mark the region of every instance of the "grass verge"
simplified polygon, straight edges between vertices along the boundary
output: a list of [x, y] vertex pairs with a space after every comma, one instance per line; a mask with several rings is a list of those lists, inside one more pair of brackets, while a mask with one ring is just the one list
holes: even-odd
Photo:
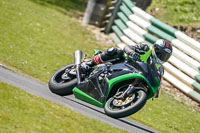
[[127, 132], [110, 126], [102, 122], [92, 119], [86, 117], [82, 115], [76, 113], [71, 110], [67, 109], [66, 108], [48, 101], [29, 94], [22, 90], [6, 84], [1, 82], [0, 83], [0, 96], [1, 100], [0, 105], [0, 133], [32, 133], [36, 132], [53, 133], [86, 133], [84, 132], [91, 133], [125, 133]]

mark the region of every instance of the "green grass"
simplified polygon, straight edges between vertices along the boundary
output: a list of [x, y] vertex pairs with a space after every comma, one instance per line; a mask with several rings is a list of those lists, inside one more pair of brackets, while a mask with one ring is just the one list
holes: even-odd
[[0, 133], [36, 133], [40, 132], [47, 133], [100, 133], [122, 133], [122, 132], [126, 133], [127, 132], [110, 126], [102, 122], [92, 119], [86, 117], [82, 115], [76, 113], [71, 110], [67, 109], [66, 108], [48, 101], [29, 94], [20, 89], [14, 87], [1, 82], [0, 83], [0, 100], [1, 98], [0, 107]]
[[87, 5], [87, 0], [66, 0], [68, 1], [64, 0], [30, 0], [41, 5], [53, 8], [60, 12], [71, 16], [76, 17], [80, 15], [80, 12], [84, 12], [85, 8], [83, 5], [87, 6], [85, 5]]
[[[94, 37], [85, 27], [81, 26], [77, 19], [72, 19], [72, 17], [67, 15], [62, 12], [58, 11], [58, 9], [63, 10], [63, 7], [55, 6], [48, 4], [44, 5], [38, 3], [39, 0], [35, 1], [35, 2], [27, 0], [19, 0], [21, 1], [13, 0], [14, 1], [1, 0], [0, 3], [0, 54], [0, 60], [30, 75], [43, 81], [47, 82], [49, 78], [55, 71], [57, 69], [62, 66], [73, 62], [73, 52], [78, 49], [80, 49], [85, 53], [92, 55], [94, 48], [98, 49], [102, 49], [100, 44], [97, 43]], [[79, 10], [74, 11], [74, 8], [71, 12], [70, 7], [67, 8], [70, 8], [64, 12], [69, 13], [73, 13], [75, 14], [80, 13]], [[70, 5], [72, 3], [76, 4], [80, 4], [80, 2], [75, 3], [71, 1], [66, 1], [66, 5]]]
[[200, 125], [199, 127], [200, 121], [200, 113], [176, 101], [171, 97], [166, 94], [162, 93], [161, 96], [153, 101], [149, 100], [143, 109], [129, 118], [134, 119], [151, 127], [155, 129], [164, 133], [198, 133], [200, 130]]
[[156, 18], [157, 18], [164, 22], [168, 23], [172, 25], [196, 25], [200, 26], [200, 1], [198, 0], [152, 0], [152, 4], [148, 7], [147, 11], [149, 12], [152, 9], [159, 8], [159, 10], [158, 11], [153, 13], [152, 15], [156, 16]]
[[[94, 37], [85, 27], [81, 26], [77, 19], [78, 16], [83, 13], [85, 0], [17, 0], [10, 1], [6, 0], [0, 0], [0, 61], [17, 69], [24, 73], [36, 78], [46, 83], [53, 73], [60, 67], [73, 62], [73, 50], [80, 49], [92, 55], [94, 49], [104, 49], [101, 45], [97, 43]], [[30, 130], [37, 133], [40, 129], [44, 132], [51, 132], [51, 127], [53, 132], [59, 132], [59, 128], [62, 127], [65, 132], [68, 132], [68, 127], [75, 132], [82, 131], [73, 129], [79, 126], [86, 132], [95, 127], [101, 132], [106, 132], [100, 129], [94, 120], [86, 122], [88, 120], [81, 120], [87, 118], [74, 113], [68, 109], [35, 97], [17, 89], [11, 89], [12, 87], [1, 83], [0, 88], [8, 88], [6, 89], [0, 89], [0, 130], [6, 131], [7, 130], [11, 132], [16, 130], [19, 132], [26, 132]], [[149, 101], [143, 109], [129, 118], [135, 119], [156, 129], [163, 132], [199, 132], [200, 115], [198, 112], [188, 109], [188, 107], [174, 100], [168, 95], [163, 94], [153, 102]], [[73, 120], [68, 125], [67, 120]], [[101, 125], [100, 127], [106, 127], [106, 125]], [[60, 120], [63, 116], [65, 120]], [[50, 120], [51, 124], [47, 125]], [[27, 127], [24, 130], [23, 126]], [[161, 4], [158, 1], [157, 4]], [[112, 131], [116, 131], [114, 128]], [[57, 113], [60, 109], [61, 111]]]

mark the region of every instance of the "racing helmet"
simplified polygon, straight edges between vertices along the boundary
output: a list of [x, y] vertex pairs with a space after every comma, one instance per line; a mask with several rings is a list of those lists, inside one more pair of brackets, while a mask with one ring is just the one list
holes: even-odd
[[171, 43], [169, 41], [161, 39], [157, 40], [154, 44], [154, 45], [152, 49], [152, 53], [154, 60], [155, 58], [156, 63], [161, 64], [162, 64], [168, 60], [172, 54], [172, 50], [173, 51]]

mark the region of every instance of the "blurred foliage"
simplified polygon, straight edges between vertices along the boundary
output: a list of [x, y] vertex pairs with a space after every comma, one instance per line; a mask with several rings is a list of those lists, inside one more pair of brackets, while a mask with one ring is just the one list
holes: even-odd
[[148, 7], [147, 11], [154, 16], [162, 21], [163, 21], [172, 25], [180, 25], [178, 24], [185, 25], [192, 25], [194, 24], [200, 26], [200, 0], [152, 0], [150, 7]]

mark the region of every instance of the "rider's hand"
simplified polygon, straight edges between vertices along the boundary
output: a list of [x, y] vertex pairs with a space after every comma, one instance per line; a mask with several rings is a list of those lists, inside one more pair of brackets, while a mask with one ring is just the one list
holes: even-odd
[[140, 61], [140, 55], [138, 53], [134, 52], [135, 53], [131, 53], [130, 56], [136, 61]]

